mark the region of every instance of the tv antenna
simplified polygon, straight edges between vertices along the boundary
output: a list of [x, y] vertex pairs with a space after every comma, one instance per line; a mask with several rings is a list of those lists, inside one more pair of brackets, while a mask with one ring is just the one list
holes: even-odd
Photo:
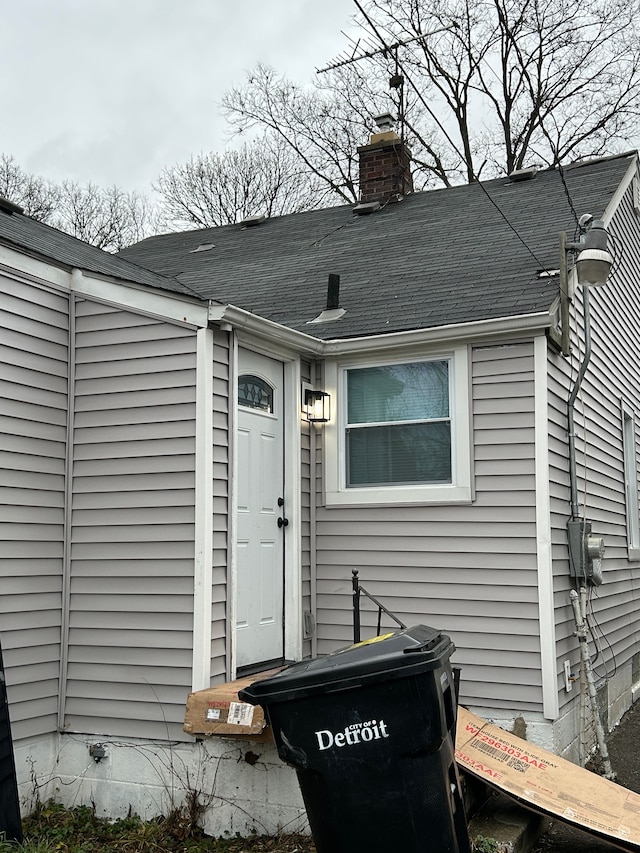
[[[389, 79], [389, 88], [398, 91], [398, 119], [401, 130], [401, 136], [404, 137], [404, 111], [405, 103], [404, 90], [405, 76], [398, 55], [398, 49], [449, 29], [448, 27], [439, 28], [429, 33], [419, 34], [410, 38], [388, 44], [373, 21], [362, 6], [359, 0], [354, 0], [355, 4], [374, 34], [377, 42], [369, 37], [362, 39], [355, 40], [343, 33], [353, 46], [351, 53], [344, 52], [326, 66], [315, 71], [319, 74], [323, 73], [370, 58], [380, 55], [394, 59], [394, 72]], [[408, 82], [421, 100], [424, 100], [409, 77]], [[425, 104], [430, 112], [429, 106]]]
[[[343, 35], [352, 43], [353, 49], [350, 55], [346, 52], [340, 55], [325, 67], [320, 69], [316, 69], [317, 73], [322, 73], [381, 54], [388, 57], [393, 54], [397, 63], [397, 52], [399, 48], [421, 40], [438, 33], [448, 31], [450, 27], [442, 27], [429, 33], [419, 34], [407, 39], [388, 44], [376, 25], [358, 0], [353, 1], [378, 41], [369, 38], [355, 40], [342, 31]], [[365, 49], [358, 52], [362, 42]], [[457, 26], [454, 22], [452, 26]]]
[[[346, 52], [339, 56], [323, 69], [317, 69], [317, 73], [322, 73], [380, 55], [389, 58], [393, 57], [395, 70], [389, 79], [389, 88], [397, 91], [397, 101], [398, 119], [401, 136], [404, 140], [404, 76], [401, 72], [398, 56], [398, 48], [424, 38], [422, 34], [403, 41], [398, 41], [388, 45], [374, 23], [357, 0], [353, 0], [378, 40], [379, 46], [370, 38], [355, 40], [343, 33], [352, 44], [353, 48], [350, 55]], [[363, 49], [359, 49], [361, 44], [365, 44]]]
[[[408, 39], [390, 44], [379, 47], [374, 47], [372, 40], [368, 38], [355, 40], [342, 31], [340, 32], [352, 43], [353, 49], [350, 55], [346, 52], [339, 55], [326, 66], [315, 71], [319, 74], [323, 73], [381, 54], [385, 56], [393, 55], [397, 59], [397, 49], [415, 42], [421, 40], [434, 33], [420, 34]], [[358, 52], [361, 44], [369, 49]]]

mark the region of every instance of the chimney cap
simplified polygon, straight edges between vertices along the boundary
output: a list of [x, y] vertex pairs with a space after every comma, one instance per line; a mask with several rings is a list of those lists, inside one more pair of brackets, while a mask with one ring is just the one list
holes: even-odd
[[394, 130], [395, 117], [391, 113], [387, 112], [374, 117], [374, 120], [379, 131], [380, 132], [386, 132]]

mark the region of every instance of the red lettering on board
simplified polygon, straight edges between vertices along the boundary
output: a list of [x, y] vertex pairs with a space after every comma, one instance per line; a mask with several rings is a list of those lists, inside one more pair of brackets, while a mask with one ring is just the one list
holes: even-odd
[[456, 756], [470, 767], [472, 767], [476, 772], [485, 774], [493, 779], [498, 780], [502, 778], [502, 774], [484, 765], [480, 762], [464, 754], [458, 750], [456, 750]]

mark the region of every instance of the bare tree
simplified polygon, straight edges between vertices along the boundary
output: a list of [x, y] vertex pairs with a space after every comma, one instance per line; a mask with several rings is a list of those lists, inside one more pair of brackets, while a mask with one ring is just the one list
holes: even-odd
[[[376, 113], [376, 93], [369, 77], [364, 76], [359, 68], [345, 69], [341, 74], [317, 79], [311, 87], [300, 86], [268, 67], [260, 64], [248, 74], [245, 85], [230, 89], [222, 98], [222, 108], [233, 130], [241, 134], [256, 128], [269, 132], [296, 156], [299, 168], [319, 187], [321, 194], [320, 203], [333, 196], [336, 201], [350, 203], [356, 200], [358, 189], [357, 146], [362, 144], [371, 125], [371, 116]], [[378, 96], [381, 112], [388, 108], [388, 95]]]
[[159, 227], [157, 212], [146, 197], [137, 193], [127, 193], [115, 186], [105, 189], [91, 183], [83, 185], [70, 181], [63, 181], [60, 185], [31, 174], [22, 169], [12, 155], [0, 154], [0, 195], [22, 207], [25, 215], [43, 222], [107, 251], [114, 252], [157, 231]]
[[165, 223], [173, 227], [211, 227], [237, 222], [254, 215], [272, 216], [301, 211], [318, 205], [322, 200], [322, 190], [314, 175], [310, 175], [294, 152], [278, 137], [269, 132], [236, 150], [192, 156], [186, 163], [164, 168], [154, 187], [162, 197], [162, 215]]
[[65, 180], [60, 186], [60, 196], [56, 210], [50, 220], [50, 224], [82, 240], [106, 251], [115, 252], [146, 237], [154, 230], [155, 214], [148, 200], [143, 196], [135, 192], [127, 193], [115, 186], [105, 189], [90, 182], [84, 185]]
[[340, 199], [351, 202], [356, 196], [354, 152], [372, 126], [371, 117], [393, 106], [414, 156], [414, 181], [417, 186], [452, 183], [508, 173], [529, 164], [553, 165], [586, 156], [613, 152], [631, 144], [640, 114], [640, 19], [636, 0], [563, 0], [562, 4], [541, 0], [387, 0], [354, 0], [365, 48], [353, 44], [348, 50], [361, 60], [339, 64], [304, 89], [260, 66], [250, 74], [244, 86], [227, 91], [222, 106], [236, 131], [259, 127], [278, 133], [313, 174]]
[[5, 153], [0, 153], [0, 196], [22, 207], [26, 215], [44, 222], [49, 221], [58, 204], [59, 196], [59, 190], [56, 185], [39, 177], [30, 174], [21, 168], [13, 156]]
[[532, 160], [551, 165], [588, 155], [598, 155], [630, 143], [640, 112], [640, 46], [637, 1], [625, 0], [613, 4], [605, 0], [565, 0], [560, 4], [539, 0], [492, 0], [480, 4], [465, 0], [368, 0], [366, 5], [355, 3], [362, 11], [361, 25], [378, 41], [408, 43], [398, 49], [409, 86], [422, 95], [421, 102], [427, 114], [426, 122], [440, 138], [440, 150], [452, 149], [461, 156], [462, 174], [467, 181], [475, 180], [485, 170], [493, 174], [521, 168]]

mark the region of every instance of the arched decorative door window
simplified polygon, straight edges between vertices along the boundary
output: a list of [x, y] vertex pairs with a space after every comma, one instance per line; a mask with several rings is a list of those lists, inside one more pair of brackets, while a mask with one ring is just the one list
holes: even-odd
[[274, 411], [274, 390], [265, 380], [255, 375], [246, 374], [240, 376], [238, 380], [238, 404], [244, 407], [272, 414]]

